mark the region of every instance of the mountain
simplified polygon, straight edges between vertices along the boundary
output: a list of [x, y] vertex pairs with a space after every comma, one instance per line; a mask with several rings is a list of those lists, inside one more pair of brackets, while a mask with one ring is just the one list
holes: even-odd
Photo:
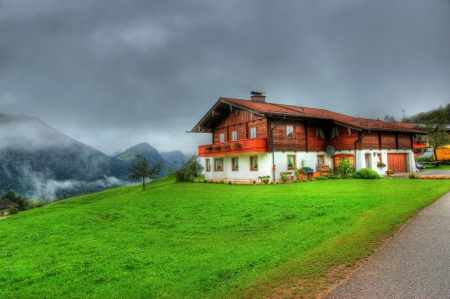
[[59, 199], [81, 194], [94, 192], [128, 183], [129, 165], [65, 135], [49, 126], [35, 117], [23, 116], [15, 116], [0, 114], [0, 195], [10, 190], [27, 197], [42, 199], [46, 198]]
[[176, 162], [185, 162], [189, 160], [189, 156], [185, 154], [184, 154], [180, 151], [174, 151], [170, 152], [164, 152], [160, 153], [161, 157], [170, 164], [171, 163], [175, 161]]
[[151, 167], [162, 160], [162, 170], [159, 176], [165, 176], [168, 172], [172, 161], [186, 161], [188, 157], [179, 151], [160, 154], [157, 150], [147, 143], [141, 143], [126, 150], [112, 157], [107, 155], [60, 132], [49, 126], [37, 118], [21, 115], [15, 116], [0, 114], [0, 196], [10, 190], [25, 197], [39, 199], [60, 199], [103, 190], [131, 183], [128, 178], [131, 170], [131, 166], [136, 160], [136, 154], [144, 155]]
[[157, 150], [147, 143], [141, 143], [137, 145], [132, 147], [121, 153], [115, 155], [114, 157], [126, 163], [131, 166], [136, 160], [136, 155], [138, 154], [144, 156], [149, 163], [150, 167], [162, 161], [162, 168], [160, 176], [164, 176], [168, 174], [170, 166], [174, 161], [178, 163], [189, 160], [189, 157], [180, 151], [178, 151], [159, 153]]
[[116, 159], [132, 164], [136, 159], [136, 154], [142, 155], [146, 158], [150, 165], [153, 165], [158, 163], [163, 160], [163, 159], [157, 150], [151, 146], [147, 143], [141, 143], [137, 145], [130, 148], [125, 151], [114, 156]]

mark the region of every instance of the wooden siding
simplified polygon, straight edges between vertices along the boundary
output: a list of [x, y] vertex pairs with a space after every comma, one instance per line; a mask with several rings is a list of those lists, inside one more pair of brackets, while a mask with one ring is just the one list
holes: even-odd
[[220, 143], [220, 134], [224, 134], [225, 138], [225, 142], [231, 141], [232, 137], [232, 132], [237, 130], [238, 136], [238, 140], [241, 140], [250, 138], [250, 127], [257, 127], [257, 138], [267, 138], [267, 119], [263, 117], [259, 116], [247, 111], [239, 110], [239, 115], [235, 117], [235, 110], [232, 110], [223, 120], [218, 123], [213, 131], [212, 138], [212, 143]]
[[396, 138], [395, 133], [382, 132], [381, 135], [381, 145], [382, 149], [396, 149], [397, 145], [396, 144]]
[[[311, 151], [323, 151], [329, 143], [328, 139], [329, 135], [326, 131], [325, 128], [327, 127], [318, 125], [312, 126], [312, 125], [308, 123], [307, 134], [308, 132], [308, 150]], [[321, 138], [321, 139], [317, 137], [317, 128], [319, 128], [323, 129], [323, 138]]]
[[338, 137], [336, 138], [331, 139], [329, 144], [333, 145], [334, 146], [336, 150], [345, 150], [354, 149], [356, 139], [357, 141], [358, 139], [358, 131], [352, 130], [345, 127], [337, 126], [338, 128]]
[[[299, 121], [287, 120], [282, 123], [273, 130], [274, 144], [274, 149], [278, 151], [306, 151], [306, 133], [304, 121]], [[294, 137], [288, 137], [286, 131], [286, 125], [290, 125], [294, 126]], [[272, 126], [274, 126], [281, 120], [272, 120]]]
[[411, 138], [410, 134], [403, 133], [399, 133], [397, 136], [398, 140], [398, 149], [413, 149], [411, 143]]
[[[224, 134], [224, 142], [232, 142], [232, 131], [237, 131], [237, 141], [242, 140], [250, 139], [250, 128], [255, 127], [257, 131], [256, 139], [267, 139], [267, 149], [270, 153], [272, 149], [269, 122], [272, 127], [282, 121], [273, 131], [274, 143], [274, 150], [279, 151], [324, 151], [328, 145], [333, 145], [336, 150], [354, 150], [356, 141], [363, 136], [362, 142], [356, 142], [357, 149], [412, 149], [412, 139], [411, 134], [405, 133], [383, 132], [369, 132], [365, 131], [361, 132], [341, 126], [333, 124], [332, 122], [324, 120], [302, 119], [284, 119], [280, 118], [268, 119], [244, 110], [239, 110], [239, 115], [235, 115], [235, 108], [228, 111], [221, 111], [224, 118], [217, 123], [212, 133], [212, 144], [220, 143], [220, 134]], [[286, 133], [286, 125], [290, 125], [294, 126], [295, 138], [288, 137]], [[323, 138], [317, 138], [317, 128], [323, 128]], [[337, 128], [338, 133], [338, 137], [333, 137], [333, 128]]]
[[379, 136], [378, 132], [370, 132], [370, 134], [367, 134], [367, 132], [362, 134], [365, 135], [362, 140], [362, 148], [367, 149], [379, 149], [380, 147]]

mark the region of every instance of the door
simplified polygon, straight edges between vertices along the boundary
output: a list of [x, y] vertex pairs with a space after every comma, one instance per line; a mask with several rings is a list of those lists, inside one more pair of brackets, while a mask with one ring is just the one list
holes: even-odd
[[387, 167], [395, 173], [396, 172], [407, 172], [407, 155], [405, 154], [388, 154], [387, 156], [388, 160]]

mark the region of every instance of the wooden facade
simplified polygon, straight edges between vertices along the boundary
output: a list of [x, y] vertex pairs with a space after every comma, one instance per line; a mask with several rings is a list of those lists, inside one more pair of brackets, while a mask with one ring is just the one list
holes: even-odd
[[[212, 133], [212, 145], [246, 140], [252, 138], [250, 132], [252, 128], [256, 129], [256, 138], [266, 140], [267, 147], [263, 151], [272, 152], [272, 135], [273, 133], [274, 151], [324, 151], [328, 145], [332, 145], [337, 150], [353, 150], [372, 149], [376, 150], [387, 149], [396, 149], [413, 150], [412, 135], [404, 133], [373, 131], [359, 131], [327, 121], [271, 118], [255, 115], [252, 113], [244, 110], [240, 110], [238, 115], [232, 112], [216, 125]], [[288, 136], [287, 131], [288, 126], [293, 127], [293, 136]], [[233, 131], [237, 139], [232, 141]], [[220, 138], [223, 133], [223, 142]]]

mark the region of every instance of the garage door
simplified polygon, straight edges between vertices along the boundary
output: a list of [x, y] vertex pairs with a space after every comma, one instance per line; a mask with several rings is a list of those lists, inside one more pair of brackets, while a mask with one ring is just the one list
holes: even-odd
[[407, 155], [405, 154], [388, 154], [387, 156], [388, 160], [387, 167], [393, 171], [394, 172], [407, 172]]

